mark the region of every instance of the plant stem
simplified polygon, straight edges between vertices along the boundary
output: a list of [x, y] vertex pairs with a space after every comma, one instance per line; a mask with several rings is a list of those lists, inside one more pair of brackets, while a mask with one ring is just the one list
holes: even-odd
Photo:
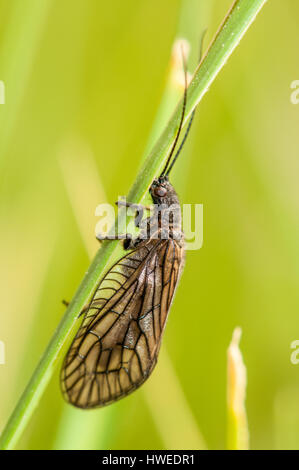
[[[70, 333], [82, 308], [87, 304], [112, 257], [115, 253], [117, 242], [105, 242], [94, 258], [63, 318], [60, 323], [10, 418], [0, 438], [0, 449], [12, 449], [23, 431], [39, 401], [51, 377], [57, 361], [59, 352]], [[200, 63], [188, 88], [188, 97], [186, 109], [185, 124], [196, 106], [200, 101], [219, 72], [264, 4], [267, 0], [237, 0], [229, 11], [205, 55]], [[162, 168], [175, 137], [180, 121], [182, 103], [180, 103], [165, 129], [145, 162], [134, 183], [128, 195], [128, 201], [138, 203], [142, 201], [153, 179], [158, 175]]]
[[247, 381], [247, 372], [239, 346], [242, 330], [238, 327], [234, 329], [232, 340], [229, 346], [227, 354], [227, 438], [227, 448], [231, 450], [249, 450], [249, 432], [245, 404]]

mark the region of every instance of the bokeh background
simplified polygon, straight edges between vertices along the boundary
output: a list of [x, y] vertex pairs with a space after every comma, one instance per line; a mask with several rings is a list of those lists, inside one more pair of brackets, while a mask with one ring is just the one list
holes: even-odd
[[[105, 449], [224, 448], [226, 444], [226, 353], [234, 327], [240, 325], [243, 331], [241, 346], [248, 373], [247, 410], [252, 448], [299, 448], [299, 366], [291, 363], [291, 342], [299, 338], [299, 234], [298, 147], [299, 107], [290, 103], [291, 82], [299, 78], [298, 57], [299, 41], [298, 30], [299, 4], [294, 0], [269, 0], [261, 13], [201, 103], [190, 138], [172, 178], [183, 203], [204, 203], [204, 244], [201, 250], [188, 252], [185, 271], [171, 312], [158, 365], [149, 381], [138, 391], [110, 407], [94, 411], [75, 410], [65, 404], [60, 393], [58, 369], [17, 447], [28, 449]], [[100, 202], [112, 202], [127, 192], [134, 179], [163, 95], [172, 45], [175, 38], [184, 34], [193, 44], [190, 68], [194, 67], [200, 34], [208, 27], [205, 48], [231, 4], [231, 0], [167, 0], [102, 2], [94, 0], [0, 0], [0, 78], [6, 84], [6, 105], [0, 105], [0, 220], [0, 340], [5, 343], [6, 363], [0, 366], [0, 428], [4, 425], [64, 312], [61, 299], [71, 299], [98, 247], [94, 240], [95, 208]]]

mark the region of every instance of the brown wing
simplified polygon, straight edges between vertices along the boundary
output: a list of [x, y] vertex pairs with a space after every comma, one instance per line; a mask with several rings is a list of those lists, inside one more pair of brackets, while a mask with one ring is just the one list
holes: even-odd
[[92, 408], [106, 405], [131, 393], [145, 381], [155, 366], [167, 317], [182, 266], [183, 249], [175, 240], [145, 240], [133, 251], [119, 260], [108, 272], [99, 285], [85, 315], [83, 322], [66, 355], [61, 373], [61, 381], [63, 393], [67, 401], [80, 408]]

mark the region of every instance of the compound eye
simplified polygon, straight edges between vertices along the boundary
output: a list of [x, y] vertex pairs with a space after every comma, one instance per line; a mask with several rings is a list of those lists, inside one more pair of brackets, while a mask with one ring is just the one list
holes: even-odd
[[159, 186], [155, 188], [154, 192], [157, 197], [164, 197], [167, 193], [167, 189], [162, 186]]

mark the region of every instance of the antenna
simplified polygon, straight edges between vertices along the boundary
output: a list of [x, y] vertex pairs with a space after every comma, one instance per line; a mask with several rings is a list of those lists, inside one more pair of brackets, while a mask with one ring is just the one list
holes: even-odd
[[[167, 170], [167, 166], [169, 165], [170, 159], [174, 151], [182, 126], [180, 127], [176, 137], [175, 142], [170, 155], [168, 158], [165, 166], [161, 176], [168, 176], [176, 161], [185, 143], [189, 133], [194, 118], [196, 107], [192, 113], [185, 133], [179, 148], [176, 153], [170, 165]], [[183, 121], [185, 112], [186, 102], [185, 98], [187, 98], [187, 77], [185, 59], [183, 55], [184, 68], [185, 76], [185, 81], [184, 98], [185, 104], [183, 104], [183, 108], [181, 122]], [[205, 29], [201, 37], [200, 43], [200, 47], [199, 62], [200, 62], [202, 56], [203, 44], [204, 39], [207, 29]]]
[[179, 138], [183, 126], [184, 116], [185, 118], [185, 113], [187, 98], [187, 72], [185, 58], [182, 48], [182, 54], [184, 70], [184, 77], [185, 81], [184, 90], [183, 105], [181, 117], [179, 127], [172, 147], [163, 170], [160, 176], [161, 177], [166, 175], [166, 171], [169, 164]]

